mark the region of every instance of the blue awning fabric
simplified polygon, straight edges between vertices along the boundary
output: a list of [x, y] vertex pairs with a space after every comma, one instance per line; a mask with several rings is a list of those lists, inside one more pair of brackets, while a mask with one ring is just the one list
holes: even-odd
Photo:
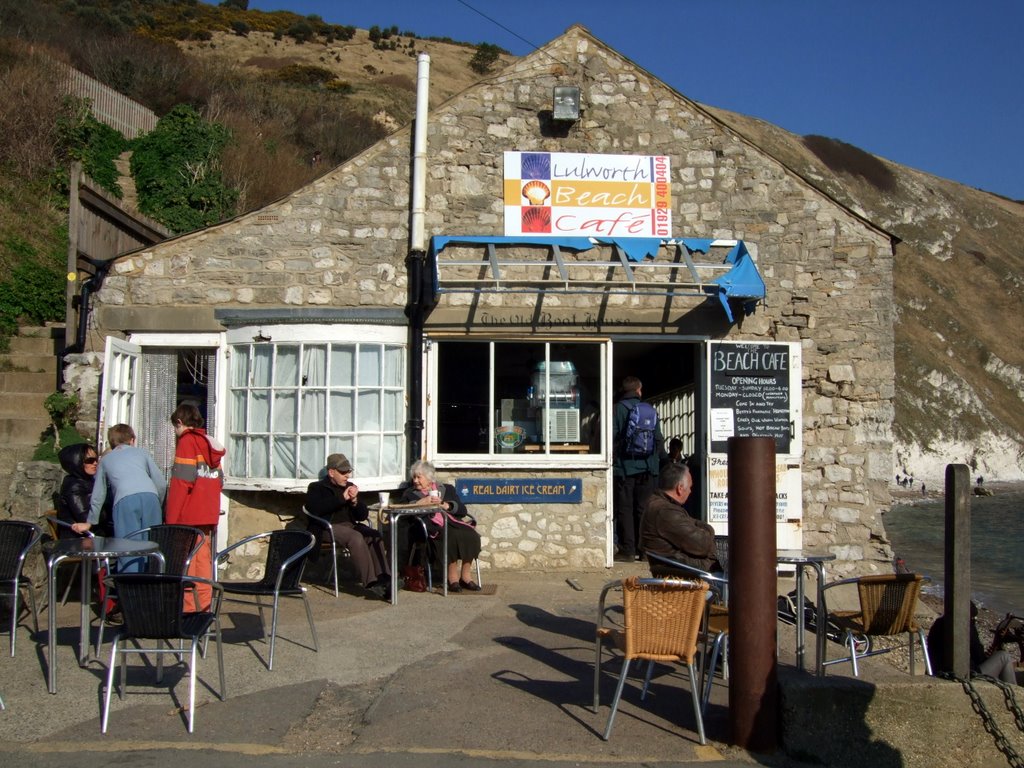
[[[755, 262], [743, 241], [722, 241], [713, 239], [695, 238], [662, 239], [658, 238], [558, 237], [457, 236], [432, 236], [430, 247], [430, 258], [435, 267], [435, 279], [439, 278], [437, 270], [439, 254], [449, 245], [512, 246], [554, 248], [577, 252], [585, 251], [600, 245], [616, 246], [630, 263], [643, 264], [646, 260], [657, 261], [662, 248], [684, 247], [689, 254], [709, 254], [714, 246], [733, 243], [724, 259], [724, 263], [732, 265], [726, 273], [696, 284], [699, 290], [710, 297], [717, 297], [730, 323], [735, 321], [731, 301], [741, 301], [745, 314], [751, 313], [758, 302], [766, 297], [766, 287]], [[438, 281], [437, 288], [442, 293], [444, 288]]]

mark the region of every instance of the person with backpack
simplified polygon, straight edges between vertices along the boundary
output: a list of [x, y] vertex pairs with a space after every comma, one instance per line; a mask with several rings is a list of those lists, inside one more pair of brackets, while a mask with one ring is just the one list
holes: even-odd
[[618, 540], [617, 561], [632, 562], [638, 557], [637, 543], [640, 522], [649, 497], [653, 490], [659, 473], [661, 448], [664, 442], [657, 411], [642, 399], [642, 382], [636, 376], [628, 376], [623, 379], [620, 399], [615, 403], [613, 423], [613, 512]]

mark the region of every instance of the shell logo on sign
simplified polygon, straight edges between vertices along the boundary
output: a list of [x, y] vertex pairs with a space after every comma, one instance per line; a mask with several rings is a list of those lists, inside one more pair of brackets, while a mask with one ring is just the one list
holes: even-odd
[[535, 235], [558, 236], [672, 238], [672, 219], [669, 158], [664, 156], [604, 155], [532, 152], [505, 152], [504, 157], [504, 182], [505, 236]]

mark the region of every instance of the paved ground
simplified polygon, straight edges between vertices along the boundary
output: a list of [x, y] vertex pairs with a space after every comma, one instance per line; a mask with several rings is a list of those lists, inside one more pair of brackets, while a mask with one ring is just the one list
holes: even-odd
[[[25, 623], [19, 628], [18, 657], [0, 656], [0, 692], [8, 709], [0, 714], [0, 759], [7, 765], [67, 766], [70, 754], [78, 766], [107, 765], [119, 754], [130, 753], [134, 765], [179, 767], [182, 760], [215, 758], [219, 765], [328, 766], [594, 765], [798, 765], [779, 756], [755, 756], [728, 746], [727, 690], [717, 684], [706, 720], [708, 745], [699, 746], [683, 671], [662, 667], [645, 702], [639, 702], [639, 685], [627, 686], [610, 742], [601, 739], [615, 680], [607, 675], [599, 712], [590, 711], [594, 616], [600, 588], [608, 579], [644, 571], [639, 564], [575, 575], [576, 590], [561, 573], [484, 573], [497, 587], [494, 595], [466, 594], [448, 597], [402, 592], [397, 607], [367, 599], [354, 587], [338, 598], [316, 586], [310, 589], [321, 650], [314, 654], [304, 612], [296, 600], [283, 607], [273, 671], [269, 671], [254, 608], [226, 603], [224, 627], [228, 698], [222, 703], [213, 693], [217, 683], [215, 654], [200, 662], [195, 733], [189, 736], [179, 704], [187, 700], [188, 682], [181, 666], [167, 671], [163, 686], [154, 685], [151, 670], [130, 673], [127, 698], [113, 700], [109, 735], [100, 735], [99, 714], [106, 659], [79, 669], [74, 656], [77, 604], [59, 609], [58, 693], [46, 693], [46, 629], [34, 640]], [[780, 635], [781, 664], [792, 664], [791, 627]]]

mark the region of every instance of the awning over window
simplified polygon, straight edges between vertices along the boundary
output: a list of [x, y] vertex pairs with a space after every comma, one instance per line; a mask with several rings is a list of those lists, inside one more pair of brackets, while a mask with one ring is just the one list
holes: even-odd
[[739, 301], [747, 314], [766, 294], [765, 285], [754, 260], [742, 241], [692, 238], [667, 239], [580, 237], [559, 238], [484, 236], [436, 236], [431, 239], [430, 251], [436, 293], [508, 293], [617, 294], [717, 297], [731, 323], [735, 320], [730, 301]]

